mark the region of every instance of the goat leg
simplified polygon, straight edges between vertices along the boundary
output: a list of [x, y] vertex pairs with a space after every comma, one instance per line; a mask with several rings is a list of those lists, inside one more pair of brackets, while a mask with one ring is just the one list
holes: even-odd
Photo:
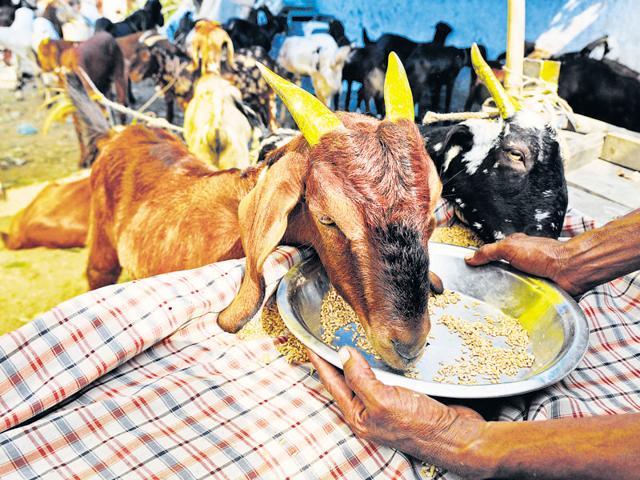
[[83, 133], [83, 128], [77, 114], [73, 112], [72, 118], [79, 144], [80, 154], [79, 167], [84, 168], [88, 167], [87, 162], [88, 150], [85, 141]]
[[173, 96], [169, 95], [166, 95], [165, 98], [166, 113], [165, 117], [168, 122], [172, 124], [174, 117], [174, 100]]
[[[120, 49], [118, 47], [115, 61], [113, 75], [113, 81], [115, 89], [117, 102], [122, 105], [127, 106], [129, 82], [128, 76], [126, 74], [124, 62]], [[121, 124], [126, 125], [127, 117], [125, 113], [119, 113]]]
[[136, 102], [137, 101], [133, 93], [132, 87], [132, 83], [130, 79], [127, 79], [128, 85], [128, 95], [129, 103], [133, 106]]
[[[364, 91], [364, 86], [362, 86], [358, 91], [357, 95], [356, 106], [355, 111], [359, 111], [363, 102], [365, 102], [363, 89]], [[366, 110], [366, 103], [365, 105], [365, 109], [361, 111], [363, 114]]]
[[112, 245], [106, 233], [101, 226], [101, 222], [97, 221], [92, 218], [91, 221], [89, 239], [89, 254], [86, 275], [90, 289], [95, 289], [116, 283], [121, 272], [121, 266], [119, 262], [116, 250]]
[[344, 110], [346, 111], [350, 111], [350, 102], [352, 86], [352, 82], [351, 81], [347, 81], [347, 86], [345, 100]]
[[436, 112], [440, 112], [440, 97], [442, 85], [439, 79], [436, 79], [432, 89], [431, 110]]
[[376, 110], [376, 114], [382, 118], [384, 117], [385, 113], [384, 103], [384, 99], [376, 94], [374, 101]]
[[445, 86], [446, 90], [445, 97], [445, 112], [450, 112], [451, 110], [451, 105], [452, 95], [454, 84], [455, 78], [453, 78], [448, 81]]
[[267, 94], [266, 100], [267, 108], [267, 124], [270, 130], [273, 132], [279, 127], [278, 123], [276, 101], [275, 94], [270, 90]]

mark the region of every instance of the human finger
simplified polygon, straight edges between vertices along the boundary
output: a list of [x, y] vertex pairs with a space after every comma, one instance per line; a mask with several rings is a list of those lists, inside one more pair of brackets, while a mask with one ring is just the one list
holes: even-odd
[[339, 352], [340, 357], [343, 364], [344, 377], [347, 384], [351, 389], [365, 404], [373, 401], [380, 395], [380, 389], [386, 388], [376, 377], [369, 364], [360, 352], [350, 347], [342, 347]]
[[484, 265], [490, 262], [500, 260], [506, 259], [506, 253], [502, 241], [497, 243], [489, 244], [483, 246], [476, 250], [471, 254], [465, 257], [465, 262], [471, 266], [477, 266]]

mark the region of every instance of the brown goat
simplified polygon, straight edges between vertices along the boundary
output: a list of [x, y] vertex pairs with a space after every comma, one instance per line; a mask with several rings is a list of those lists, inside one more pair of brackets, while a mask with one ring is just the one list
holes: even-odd
[[387, 81], [391, 92], [385, 97], [390, 115], [384, 122], [357, 114], [335, 114], [309, 94], [267, 71], [262, 73], [288, 106], [304, 134], [273, 153], [266, 165], [241, 171], [234, 169], [216, 172], [192, 157], [178, 138], [159, 129], [131, 126], [113, 136], [101, 149], [91, 174], [92, 195], [87, 276], [92, 289], [115, 282], [123, 266], [133, 277], [142, 277], [233, 258], [247, 257], [245, 275], [238, 295], [217, 320], [223, 329], [235, 333], [258, 311], [264, 296], [262, 271], [265, 260], [278, 244], [311, 245], [316, 250], [333, 284], [357, 312], [375, 349], [390, 366], [403, 369], [413, 364], [422, 353], [430, 327], [427, 305], [429, 282], [427, 243], [435, 225], [433, 212], [442, 188], [436, 170], [426, 153], [419, 132], [413, 122], [413, 105], [402, 65], [392, 56]]
[[46, 38], [38, 44], [37, 55], [37, 61], [42, 71], [47, 73], [59, 70], [62, 65], [61, 60], [61, 56], [64, 51], [72, 49], [81, 43], [63, 40], [53, 40]]
[[43, 40], [38, 47], [37, 58], [41, 69], [45, 72], [58, 72], [62, 69], [75, 71], [80, 67], [84, 70], [96, 86], [103, 94], [109, 95], [110, 86], [114, 84], [118, 102], [127, 105], [125, 96], [126, 88], [124, 63], [123, 54], [116, 40], [109, 34], [101, 32], [83, 42], [73, 42], [62, 40]]
[[19, 212], [13, 219], [8, 234], [3, 233], [2, 237], [7, 248], [14, 249], [34, 248], [40, 246], [55, 248], [81, 247], [85, 245], [89, 220], [90, 194], [90, 178], [86, 177], [69, 183], [53, 183], [45, 187], [26, 208]]
[[[112, 83], [115, 88], [117, 102], [126, 106], [128, 86], [124, 60], [122, 52], [116, 41], [108, 32], [98, 32], [94, 36], [83, 42], [78, 43], [61, 40], [48, 40], [41, 42], [38, 48], [38, 60], [43, 71], [56, 71], [62, 84], [64, 79], [63, 74], [68, 71], [77, 72], [82, 69], [100, 92], [109, 97]], [[87, 161], [88, 154], [87, 146], [90, 141], [85, 135], [88, 125], [82, 126], [74, 113], [73, 119], [80, 146], [80, 167], [87, 167], [91, 165]], [[120, 118], [122, 123], [125, 123], [126, 116], [121, 113]]]

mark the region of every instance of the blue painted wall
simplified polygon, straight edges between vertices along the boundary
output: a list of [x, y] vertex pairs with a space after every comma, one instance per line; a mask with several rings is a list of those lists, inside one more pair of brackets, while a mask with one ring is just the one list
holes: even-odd
[[[428, 41], [432, 38], [435, 24], [439, 21], [444, 21], [455, 27], [447, 43], [459, 47], [468, 46], [474, 41], [486, 45], [490, 59], [494, 58], [506, 48], [507, 0], [315, 0], [314, 4], [321, 13], [332, 14], [344, 22], [348, 36], [360, 45], [362, 41], [362, 27], [366, 27], [370, 37], [375, 38], [385, 32], [399, 33], [417, 41]], [[610, 56], [619, 59], [632, 68], [640, 71], [640, 0], [526, 0], [526, 39], [531, 40], [539, 39], [552, 50], [565, 51], [579, 50], [590, 41], [608, 33], [613, 49]]]

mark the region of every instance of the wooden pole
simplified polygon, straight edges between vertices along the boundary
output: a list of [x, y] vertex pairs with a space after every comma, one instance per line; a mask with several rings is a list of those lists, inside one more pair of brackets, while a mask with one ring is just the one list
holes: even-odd
[[508, 93], [514, 96], [520, 96], [523, 81], [522, 77], [524, 57], [525, 25], [525, 0], [508, 0], [508, 20], [506, 68], [505, 83], [505, 87]]

